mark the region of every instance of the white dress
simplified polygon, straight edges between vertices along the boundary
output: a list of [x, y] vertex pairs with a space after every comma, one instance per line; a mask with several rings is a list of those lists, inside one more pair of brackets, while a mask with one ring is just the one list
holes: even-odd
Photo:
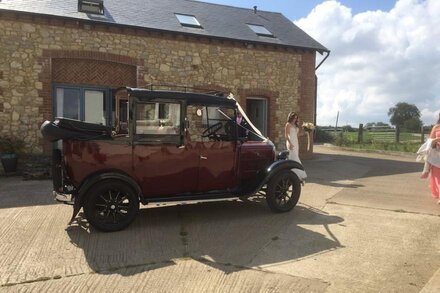
[[289, 149], [287, 140], [286, 143], [286, 147], [289, 151], [289, 155], [288, 159], [296, 161], [300, 163], [301, 163], [301, 160], [299, 158], [299, 152], [298, 133], [298, 127], [294, 126], [296, 125], [291, 125], [290, 130], [289, 134], [288, 132], [288, 137], [293, 146], [293, 149]]

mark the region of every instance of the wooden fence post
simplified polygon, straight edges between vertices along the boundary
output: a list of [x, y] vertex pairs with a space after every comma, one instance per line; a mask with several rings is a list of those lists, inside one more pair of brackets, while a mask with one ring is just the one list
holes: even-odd
[[360, 145], [363, 141], [363, 124], [359, 124], [358, 133], [358, 142]]
[[424, 127], [422, 124], [421, 129], [421, 144], [425, 143], [424, 142]]
[[398, 125], [396, 125], [395, 138], [395, 142], [398, 143], [400, 142], [400, 126]]

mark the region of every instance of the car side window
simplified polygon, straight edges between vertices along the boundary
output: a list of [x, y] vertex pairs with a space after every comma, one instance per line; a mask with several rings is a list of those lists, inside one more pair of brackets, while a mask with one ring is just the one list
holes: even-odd
[[147, 102], [145, 103], [137, 103], [135, 113], [135, 127], [134, 131], [137, 138], [144, 141], [171, 142], [178, 141], [180, 136], [181, 110], [181, 103], [161, 102]]
[[200, 142], [203, 141], [202, 135], [204, 130], [205, 130], [205, 126], [203, 124], [202, 119], [203, 111], [205, 111], [205, 106], [191, 105], [187, 107], [187, 114], [186, 118], [187, 124], [187, 128], [185, 129], [187, 142], [188, 141]]
[[219, 114], [218, 116], [210, 120], [210, 124], [217, 123], [221, 123], [222, 126], [221, 129], [217, 132], [221, 140], [230, 141], [236, 140], [237, 138], [236, 133], [235, 110], [236, 109], [221, 107], [217, 107], [216, 110]]
[[187, 140], [194, 141], [207, 141], [211, 140], [226, 141], [231, 141], [236, 139], [235, 133], [231, 131], [232, 127], [227, 127], [234, 121], [235, 111], [233, 108], [228, 108], [216, 106], [205, 106], [191, 105], [187, 107], [187, 115], [186, 119], [188, 122], [188, 127], [186, 130], [186, 134]]

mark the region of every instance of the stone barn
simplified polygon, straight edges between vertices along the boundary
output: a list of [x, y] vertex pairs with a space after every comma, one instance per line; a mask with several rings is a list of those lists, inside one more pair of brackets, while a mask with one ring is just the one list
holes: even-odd
[[[252, 122], [282, 150], [284, 146], [284, 126], [288, 112], [297, 110], [303, 121], [315, 122], [316, 97], [315, 58], [317, 53], [329, 53], [328, 49], [310, 37], [280, 13], [261, 11], [256, 8], [247, 9], [187, 0], [89, 0], [65, 1], [1, 0], [0, 8], [0, 136], [17, 135], [25, 140], [27, 153], [38, 155], [49, 154], [54, 145], [44, 142], [38, 128], [42, 122], [60, 116], [91, 122], [113, 125], [121, 118], [125, 100], [115, 97], [116, 89], [122, 86], [145, 87], [151, 84], [166, 84], [181, 85], [233, 93], [247, 111]], [[300, 141], [302, 158], [310, 158], [314, 147], [307, 149], [304, 136]]]

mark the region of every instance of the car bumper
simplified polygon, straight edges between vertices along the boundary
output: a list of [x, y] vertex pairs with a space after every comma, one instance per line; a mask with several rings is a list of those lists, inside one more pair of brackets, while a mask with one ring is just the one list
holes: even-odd
[[59, 193], [55, 191], [53, 191], [53, 196], [56, 201], [70, 205], [72, 205], [74, 204], [74, 200], [73, 199], [72, 194]]

